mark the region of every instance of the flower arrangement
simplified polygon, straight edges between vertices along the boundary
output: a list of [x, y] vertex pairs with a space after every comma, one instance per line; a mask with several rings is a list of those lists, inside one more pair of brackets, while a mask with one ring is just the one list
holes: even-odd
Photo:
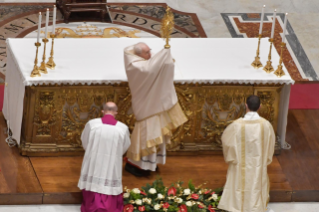
[[218, 204], [220, 200], [222, 189], [217, 189], [213, 190], [201, 187], [206, 183], [196, 187], [192, 184], [192, 180], [189, 181], [187, 187], [183, 187], [183, 182], [179, 181], [173, 184], [169, 187], [165, 187], [161, 178], [157, 178], [151, 185], [147, 184], [146, 186], [141, 189], [135, 188], [131, 190], [126, 188], [123, 194], [124, 202], [124, 207], [123, 211], [128, 212], [141, 212], [145, 211], [152, 212], [220, 212], [223, 210], [217, 209]]

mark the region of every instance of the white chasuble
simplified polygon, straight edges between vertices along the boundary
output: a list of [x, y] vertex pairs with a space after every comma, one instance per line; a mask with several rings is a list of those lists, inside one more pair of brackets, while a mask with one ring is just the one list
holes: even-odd
[[[187, 119], [179, 105], [174, 85], [174, 64], [170, 49], [163, 49], [148, 60], [146, 60], [134, 54], [134, 46], [131, 46], [124, 49], [124, 56], [126, 72], [132, 96], [132, 106], [133, 112], [137, 120], [131, 137], [132, 144], [127, 153], [127, 157], [131, 160], [140, 161], [142, 157], [158, 153], [157, 147], [165, 142], [166, 144], [170, 144], [170, 138], [172, 135], [172, 130], [175, 129], [187, 121]], [[164, 136], [169, 138], [167, 140]]]
[[130, 145], [130, 136], [128, 128], [126, 125], [118, 121], [116, 125], [111, 125], [103, 124], [101, 118], [97, 118], [89, 121], [86, 125], [81, 136], [83, 148], [86, 150], [82, 164], [80, 180], [79, 179], [78, 187], [85, 190], [109, 195], [118, 195], [123, 192], [122, 185], [122, 169], [123, 155], [127, 150]]
[[[247, 113], [244, 119], [242, 118], [235, 121], [226, 128], [222, 136], [223, 153], [225, 161], [228, 165], [227, 179], [221, 199], [218, 208], [233, 212], [261, 212], [265, 211], [269, 200], [269, 179], [267, 173], [267, 167], [272, 161], [275, 143], [275, 134], [272, 126], [267, 120], [260, 118], [257, 113]], [[258, 119], [254, 118], [258, 115]]]

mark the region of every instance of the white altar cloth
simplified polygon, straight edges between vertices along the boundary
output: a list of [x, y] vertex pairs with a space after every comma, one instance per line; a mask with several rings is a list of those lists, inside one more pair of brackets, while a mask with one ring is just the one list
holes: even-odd
[[[124, 67], [123, 54], [123, 49], [138, 42], [144, 42], [148, 44], [152, 50], [153, 54], [163, 48], [164, 44], [163, 38], [153, 39], [155, 38], [141, 39], [124, 38], [120, 39], [55, 39], [54, 56], [54, 60], [57, 65], [55, 70], [48, 70], [49, 73], [36, 78], [31, 78], [30, 74], [33, 68], [35, 55], [35, 39], [7, 39], [7, 66], [5, 94], [3, 113], [5, 117], [9, 122], [13, 137], [20, 144], [21, 127], [23, 108], [23, 99], [26, 86], [49, 84], [100, 84], [104, 83], [111, 84], [127, 81]], [[294, 83], [285, 67], [284, 69], [286, 75], [281, 78], [277, 78], [273, 73], [268, 74], [261, 69], [256, 70], [250, 65], [255, 57], [258, 39], [252, 38], [230, 38], [232, 39], [222, 38], [218, 39], [212, 38], [174, 38], [170, 42], [172, 54], [176, 61], [175, 78], [175, 82], [182, 83], [208, 83], [213, 84], [217, 83], [264, 84], [268, 83], [283, 84], [289, 86]], [[281, 129], [277, 129], [281, 134], [283, 142], [286, 126], [290, 88], [287, 88], [288, 95], [283, 100], [280, 117]], [[263, 64], [267, 61], [269, 46], [268, 39], [265, 38], [261, 40], [260, 49], [260, 57]], [[275, 70], [279, 63], [279, 56], [274, 47], [272, 50], [272, 59]], [[39, 50], [39, 65], [42, 59], [43, 48], [43, 43]], [[47, 46], [47, 50], [46, 55], [49, 56], [51, 45], [50, 41]]]

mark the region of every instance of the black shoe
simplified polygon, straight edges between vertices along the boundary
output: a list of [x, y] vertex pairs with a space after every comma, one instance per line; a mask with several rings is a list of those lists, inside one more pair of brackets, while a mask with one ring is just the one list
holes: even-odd
[[125, 168], [126, 171], [138, 177], [146, 176], [145, 172], [144, 171], [144, 170], [138, 168], [128, 163], [126, 163]]

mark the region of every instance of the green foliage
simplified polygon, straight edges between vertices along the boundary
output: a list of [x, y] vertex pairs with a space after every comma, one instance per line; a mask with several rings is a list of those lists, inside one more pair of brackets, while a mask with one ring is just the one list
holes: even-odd
[[190, 179], [188, 183], [188, 186], [191, 191], [195, 191], [195, 187], [192, 182], [192, 179]]

